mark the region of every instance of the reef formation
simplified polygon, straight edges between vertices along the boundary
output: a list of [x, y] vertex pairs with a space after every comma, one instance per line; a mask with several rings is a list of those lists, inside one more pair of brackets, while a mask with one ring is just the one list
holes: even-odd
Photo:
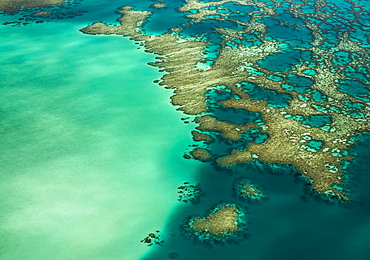
[[155, 233], [150, 233], [140, 242], [146, 244], [147, 246], [158, 245], [163, 245], [164, 241], [159, 234], [160, 231], [157, 230]]
[[229, 203], [222, 203], [213, 207], [207, 215], [203, 217], [198, 216], [189, 218], [182, 227], [186, 234], [191, 236], [195, 242], [211, 244], [209, 243], [223, 243], [232, 241], [236, 241], [247, 234], [246, 229], [245, 213], [238, 205]]
[[23, 26], [27, 26], [33, 24], [38, 24], [58, 19], [63, 19], [74, 18], [81, 15], [87, 11], [83, 10], [76, 10], [77, 5], [84, 0], [48, 0], [36, 1], [26, 0], [4, 1], [0, 0], [0, 14], [2, 14], [9, 17], [9, 20], [2, 23], [2, 25], [9, 25], [15, 27]]
[[12, 1], [6, 0], [0, 0], [0, 12], [2, 12], [6, 14], [13, 14], [20, 10], [22, 8], [28, 9], [38, 7], [42, 7], [56, 5], [61, 4], [67, 0], [10, 0]]
[[[190, 117], [197, 126], [192, 132], [193, 140], [198, 143], [185, 157], [213, 163], [220, 167], [231, 168], [238, 164], [258, 161], [268, 164], [289, 164], [299, 171], [304, 179], [316, 193], [329, 200], [346, 201], [350, 199], [346, 179], [344, 164], [353, 159], [350, 152], [356, 136], [370, 130], [369, 61], [370, 36], [369, 12], [355, 1], [347, 0], [340, 5], [331, 0], [302, 1], [284, 0], [265, 1], [235, 0], [208, 1], [203, 0], [189, 0], [178, 10], [189, 18], [187, 22], [160, 35], [151, 35], [142, 29], [152, 12], [135, 10], [129, 6], [122, 7], [119, 12], [123, 16], [119, 19], [120, 25], [107, 25], [102, 22], [97, 22], [80, 30], [86, 34], [122, 35], [138, 42], [148, 52], [155, 54], [157, 61], [149, 64], [166, 73], [158, 83], [173, 92], [171, 103]], [[198, 240], [224, 241], [228, 237], [243, 233], [237, 223], [243, 214], [235, 204], [219, 204], [205, 217], [194, 217], [187, 222], [184, 229], [196, 236]], [[248, 201], [262, 199], [263, 192], [245, 180], [234, 187], [239, 193], [238, 197]], [[221, 152], [213, 148], [216, 141], [229, 147]]]
[[262, 189], [247, 179], [242, 179], [237, 182], [234, 187], [236, 197], [241, 200], [251, 202], [255, 202], [259, 201], [264, 198], [264, 193]]
[[187, 203], [189, 202], [193, 204], [196, 204], [200, 202], [201, 197], [205, 195], [202, 191], [200, 183], [195, 184], [191, 184], [188, 182], [184, 182], [183, 184], [178, 187], [177, 192], [179, 196], [178, 197], [178, 201], [179, 201]]

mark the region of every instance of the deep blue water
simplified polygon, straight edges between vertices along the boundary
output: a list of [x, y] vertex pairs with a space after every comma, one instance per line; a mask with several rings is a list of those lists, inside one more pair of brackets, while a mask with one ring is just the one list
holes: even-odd
[[[370, 195], [370, 191], [361, 182], [369, 183], [370, 179], [366, 165], [369, 158], [367, 145], [360, 145], [355, 148], [361, 155], [352, 163], [348, 170], [350, 181], [350, 186], [356, 198], [354, 204], [349, 206], [332, 204], [323, 201], [311, 194], [308, 187], [294, 169], [272, 169], [265, 165], [250, 164], [232, 171], [231, 175], [220, 172], [211, 167], [206, 165], [199, 169], [201, 183], [206, 195], [202, 200], [200, 205], [187, 206], [171, 215], [166, 226], [170, 239], [161, 247], [155, 249], [143, 259], [171, 259], [167, 256], [174, 251], [180, 255], [179, 259], [194, 259], [199, 260], [208, 258], [219, 259], [256, 259], [260, 260], [301, 259], [307, 260], [316, 259], [367, 259], [370, 253], [367, 243], [369, 236], [369, 224], [370, 204], [367, 199]], [[210, 249], [199, 244], [195, 245], [182, 237], [178, 227], [184, 222], [184, 215], [204, 215], [205, 209], [221, 201], [241, 203], [233, 197], [232, 186], [239, 177], [247, 177], [264, 188], [267, 192], [268, 199], [258, 204], [252, 203], [242, 203], [248, 209], [249, 233], [250, 237], [246, 241], [241, 241], [237, 244], [215, 245]]]

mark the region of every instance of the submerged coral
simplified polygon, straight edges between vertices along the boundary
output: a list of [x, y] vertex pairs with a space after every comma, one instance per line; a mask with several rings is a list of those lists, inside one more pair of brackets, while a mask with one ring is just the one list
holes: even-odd
[[191, 237], [194, 241], [207, 244], [216, 243], [237, 242], [239, 239], [247, 236], [246, 214], [244, 210], [239, 206], [235, 204], [226, 203], [222, 203], [213, 207], [206, 216], [202, 217], [197, 216], [188, 218], [183, 226], [182, 226], [185, 236]]
[[[352, 145], [351, 138], [370, 129], [368, 120], [370, 107], [366, 85], [368, 70], [366, 65], [369, 58], [366, 45], [362, 45], [343, 23], [337, 25], [344, 33], [320, 28], [327, 27], [330, 17], [339, 15], [337, 6], [322, 0], [310, 8], [316, 10], [315, 14], [303, 11], [307, 4], [287, 0], [285, 5], [279, 1], [262, 2], [225, 0], [212, 2], [189, 0], [180, 9], [191, 21], [158, 36], [145, 34], [139, 29], [151, 13], [144, 11], [135, 11], [130, 7], [123, 7], [120, 12], [124, 15], [119, 19], [122, 25], [108, 26], [99, 22], [80, 30], [88, 34], [116, 34], [130, 37], [145, 46], [146, 50], [159, 56], [157, 62], [151, 64], [167, 72], [158, 84], [175, 91], [170, 101], [186, 114], [195, 115], [199, 132], [194, 133], [194, 140], [209, 141], [210, 133], [233, 143], [243, 140], [250, 129], [256, 129], [269, 138], [263, 141], [257, 139], [243, 143], [244, 147], [234, 148], [222, 156], [215, 156], [203, 147], [195, 148], [192, 154], [195, 159], [216, 161], [220, 166], [227, 167], [256, 160], [272, 163], [291, 164], [300, 171], [315, 191], [327, 198], [335, 198], [345, 201], [349, 199], [339, 186], [344, 188], [342, 163], [353, 158], [346, 153]], [[236, 109], [260, 113], [260, 122], [250, 122], [240, 125], [219, 118], [213, 104], [226, 110]], [[209, 90], [221, 87], [230, 94], [219, 100], [207, 102]], [[358, 22], [357, 30], [366, 30], [359, 15], [352, 17]], [[345, 80], [352, 75], [360, 75], [363, 79]], [[353, 4], [350, 11], [357, 13]], [[357, 87], [356, 91], [351, 90], [351, 85]], [[322, 13], [323, 8], [329, 11]], [[321, 145], [316, 146], [315, 141]]]

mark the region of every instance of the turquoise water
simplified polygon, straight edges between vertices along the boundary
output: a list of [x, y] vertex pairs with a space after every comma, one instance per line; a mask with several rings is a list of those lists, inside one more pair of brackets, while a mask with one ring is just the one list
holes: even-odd
[[[143, 27], [146, 33], [153, 35], [160, 35], [167, 32], [169, 28], [176, 28], [179, 24], [186, 23], [189, 19], [183, 16], [177, 9], [183, 5], [185, 1], [181, 0], [173, 0], [165, 2], [166, 6], [165, 8], [155, 9], [157, 8], [150, 8], [149, 11], [153, 12], [147, 23]], [[143, 3], [151, 4], [151, 1], [143, 1]], [[134, 6], [139, 1], [132, 1]], [[144, 10], [138, 7], [137, 10]], [[167, 19], [163, 19], [164, 16]]]
[[[259, 161], [227, 169], [212, 164], [186, 160], [182, 157], [193, 143], [190, 134], [196, 125], [180, 122], [183, 115], [170, 104], [171, 91], [152, 83], [163, 75], [146, 63], [155, 61], [155, 56], [147, 53], [132, 41], [118, 36], [91, 36], [80, 33], [80, 29], [96, 21], [117, 24], [117, 8], [123, 5], [134, 5], [136, 10], [149, 10], [155, 12], [143, 29], [149, 34], [158, 35], [189, 20], [176, 10], [184, 1], [168, 1], [166, 8], [158, 10], [150, 7], [153, 1], [86, 0], [73, 6], [72, 11], [88, 11], [67, 19], [50, 19], [43, 23], [18, 27], [1, 26], [0, 47], [0, 170], [0, 259], [61, 259], [95, 259], [154, 260], [177, 259], [291, 260], [304, 259], [368, 260], [370, 255], [368, 243], [370, 237], [369, 168], [369, 134], [357, 136], [359, 143], [348, 153], [357, 159], [342, 166], [346, 169], [345, 179], [354, 202], [347, 204], [338, 204], [325, 200], [314, 194], [295, 168], [287, 165], [267, 165]], [[342, 112], [337, 106], [323, 106], [329, 97], [317, 90], [311, 90], [312, 76], [318, 73], [313, 69], [305, 70], [307, 77], [298, 76], [290, 71], [295, 65], [305, 63], [310, 67], [316, 67], [311, 51], [305, 50], [312, 40], [311, 31], [305, 28], [303, 21], [285, 12], [290, 4], [280, 0], [282, 7], [276, 8], [276, 18], [285, 21], [286, 25], [280, 24], [271, 18], [261, 19], [267, 26], [269, 40], [279, 42], [280, 50], [257, 62], [260, 66], [273, 72], [268, 78], [278, 82], [286, 79], [285, 90], [299, 93], [302, 101], [313, 100], [321, 105], [313, 106], [319, 111]], [[204, 214], [211, 207], [221, 202], [238, 203], [247, 210], [248, 238], [230, 244], [207, 247], [186, 238], [180, 227], [189, 216]], [[187, 27], [183, 34], [188, 37], [200, 35], [210, 43], [205, 56], [211, 66], [219, 54], [219, 48], [224, 36], [214, 31], [215, 27], [224, 27], [239, 31], [245, 28], [231, 21], [218, 21], [216, 15], [205, 22]], [[210, 91], [206, 98], [211, 108], [208, 112], [220, 120], [242, 125], [250, 121], [263, 126], [259, 113], [224, 108], [218, 105], [218, 101], [237, 96], [230, 92]], [[250, 129], [240, 141], [230, 142], [214, 132], [208, 133], [216, 140], [207, 147], [214, 156], [220, 157], [229, 153], [231, 149], [242, 149], [251, 142], [264, 143], [270, 137], [256, 129]], [[348, 78], [337, 83], [339, 90], [361, 100], [368, 101], [367, 68], [359, 66], [342, 72]], [[336, 33], [345, 30], [349, 2], [330, 0], [346, 13], [320, 26], [327, 41], [318, 48], [329, 49], [339, 42]], [[246, 82], [241, 86], [253, 99], [266, 100], [271, 107], [283, 108], [288, 106], [291, 95], [283, 94]], [[262, 187], [267, 199], [257, 203], [237, 201], [233, 187], [240, 178], [246, 178]], [[196, 205], [178, 202], [177, 187], [185, 182], [200, 183], [205, 196]], [[326, 114], [290, 118], [312, 127], [326, 127], [333, 120]], [[226, 3], [224, 14], [240, 11], [245, 13], [229, 16], [241, 21], [250, 21], [249, 12], [259, 10], [254, 7]], [[255, 33], [239, 33], [244, 39], [227, 42], [232, 48], [260, 46], [261, 42]], [[359, 119], [364, 111], [364, 104], [343, 99], [344, 113]], [[356, 55], [342, 52], [334, 52], [335, 70], [348, 64]], [[350, 36], [366, 48], [367, 31], [360, 30], [359, 24], [354, 23]], [[164, 244], [149, 246], [139, 242], [150, 233], [158, 230]], [[322, 147], [326, 140], [310, 140], [307, 144], [308, 149], [316, 151]], [[301, 8], [302, 13], [315, 14], [314, 1], [308, 1], [310, 6]], [[13, 16], [0, 16], [0, 23], [17, 20], [22, 13]], [[369, 14], [362, 11], [361, 23], [369, 24]], [[368, 9], [368, 1], [353, 0]], [[337, 13], [336, 9], [327, 7], [324, 12]], [[274, 5], [273, 1], [254, 1]], [[335, 32], [332, 25], [339, 26]]]
[[[162, 75], [146, 63], [154, 61], [154, 56], [137, 49], [137, 45], [121, 37], [87, 36], [77, 31], [86, 25], [85, 16], [77, 19], [17, 28], [6, 26], [1, 27], [0, 96], [0, 140], [1, 145], [0, 164], [1, 171], [0, 206], [1, 259], [137, 259], [150, 248], [139, 242], [151, 232], [163, 229], [168, 214], [178, 206], [176, 188], [185, 181], [194, 182], [198, 162], [184, 160], [180, 151], [184, 151], [191, 140], [190, 132], [194, 127], [181, 123], [182, 114], [175, 111], [169, 102], [170, 92], [152, 83]], [[111, 6], [112, 21], [116, 6]]]
[[275, 107], [287, 107], [288, 103], [291, 99], [291, 98], [290, 94], [283, 93], [279, 93], [273, 90], [265, 89], [266, 88], [261, 88], [255, 84], [250, 82], [243, 82], [240, 84], [244, 92], [248, 93], [251, 97], [251, 99], [262, 100], [264, 100], [268, 102], [268, 106]]

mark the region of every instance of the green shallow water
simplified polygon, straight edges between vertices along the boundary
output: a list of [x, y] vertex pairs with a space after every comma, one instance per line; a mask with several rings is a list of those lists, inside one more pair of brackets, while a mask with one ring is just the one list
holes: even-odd
[[0, 65], [0, 122], [0, 166], [1, 170], [0, 181], [0, 254], [2, 259], [137, 259], [149, 249], [139, 242], [150, 232], [161, 229], [168, 215], [177, 203], [176, 187], [184, 181], [193, 181], [192, 171], [198, 163], [184, 160], [178, 150], [184, 151], [191, 140], [190, 133], [192, 126], [183, 124], [180, 120], [181, 114], [175, 111], [169, 102], [170, 92], [151, 82], [162, 75], [155, 69], [145, 64], [154, 60], [154, 56], [137, 49], [133, 42], [121, 37], [87, 36], [77, 31], [86, 24], [60, 23], [17, 28], [3, 27], [0, 45], [1, 58]]

